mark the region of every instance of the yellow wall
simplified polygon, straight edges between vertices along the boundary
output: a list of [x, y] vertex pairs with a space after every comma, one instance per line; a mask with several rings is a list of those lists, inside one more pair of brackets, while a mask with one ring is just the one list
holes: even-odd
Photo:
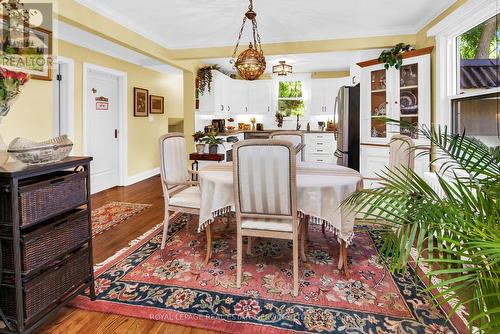
[[[184, 118], [183, 102], [183, 75], [167, 75], [154, 71], [99, 53], [62, 41], [58, 41], [59, 55], [73, 59], [75, 63], [75, 144], [72, 154], [82, 154], [82, 98], [83, 62], [91, 63], [127, 73], [128, 77], [128, 176], [132, 176], [159, 167], [159, 155], [157, 141], [159, 136], [168, 132], [168, 117], [179, 118]], [[39, 141], [52, 137], [53, 97], [52, 82], [33, 80], [28, 82], [23, 92], [12, 108], [11, 113], [5, 118], [0, 126], [0, 132], [7, 143], [15, 137], [20, 136]], [[151, 94], [165, 96], [165, 115], [154, 115], [155, 122], [151, 122], [146, 118], [133, 117], [133, 90], [135, 86], [148, 89]]]
[[183, 73], [183, 87], [184, 95], [183, 93], [184, 103], [184, 123], [183, 123], [187, 149], [187, 153], [191, 152], [194, 147], [194, 140], [191, 134], [194, 134], [195, 126], [195, 74], [192, 72], [184, 70]]

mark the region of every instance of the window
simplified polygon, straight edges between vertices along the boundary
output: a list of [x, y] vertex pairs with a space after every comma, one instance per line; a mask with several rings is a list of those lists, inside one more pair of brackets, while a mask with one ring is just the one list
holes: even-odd
[[452, 108], [453, 112], [452, 116], [453, 128], [455, 133], [461, 133], [465, 131], [467, 135], [475, 137], [488, 146], [493, 147], [500, 146], [500, 125], [499, 92], [482, 95], [452, 99]]
[[498, 40], [500, 36], [500, 27], [498, 23], [500, 14], [498, 14], [468, 30], [457, 37], [457, 53], [459, 58], [457, 62], [458, 66], [458, 73], [457, 94], [461, 94], [475, 91], [495, 88], [499, 87], [498, 70], [499, 47]]
[[278, 102], [278, 111], [282, 114], [286, 116], [300, 116], [304, 115], [305, 105], [304, 107], [303, 90], [303, 86], [302, 81], [279, 81]]
[[450, 97], [452, 114], [451, 113], [452, 129], [455, 134], [464, 132], [468, 135], [476, 137], [490, 147], [500, 146], [500, 123], [499, 58], [500, 50], [499, 46], [500, 30], [499, 20], [500, 13], [456, 36], [456, 52], [457, 58], [456, 65], [457, 81], [454, 95]]

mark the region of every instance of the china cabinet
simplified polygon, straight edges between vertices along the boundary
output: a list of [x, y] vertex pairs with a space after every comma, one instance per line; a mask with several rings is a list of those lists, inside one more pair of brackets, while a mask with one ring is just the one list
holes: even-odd
[[[430, 144], [424, 139], [419, 137], [417, 132], [412, 133], [397, 124], [386, 123], [386, 118], [421, 126], [431, 126], [431, 78], [430, 55], [432, 48], [427, 48], [406, 53], [400, 70], [392, 67], [387, 70], [377, 60], [357, 63], [362, 68], [361, 79], [361, 116], [360, 133], [361, 147], [360, 152], [361, 172], [364, 177], [374, 177], [388, 165], [389, 159], [389, 152], [388, 145], [393, 134], [400, 133], [410, 136], [417, 146], [426, 146]], [[416, 151], [415, 171], [421, 175], [428, 170], [429, 156], [419, 156]]]

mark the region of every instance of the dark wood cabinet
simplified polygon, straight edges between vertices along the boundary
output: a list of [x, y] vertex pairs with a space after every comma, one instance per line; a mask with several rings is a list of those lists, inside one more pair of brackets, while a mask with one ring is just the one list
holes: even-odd
[[36, 166], [28, 166], [17, 163], [10, 163], [0, 167], [0, 333], [30, 333], [54, 315], [58, 309], [75, 296], [89, 288], [91, 298], [95, 299], [93, 273], [91, 211], [90, 198], [90, 157], [70, 157], [58, 163]]

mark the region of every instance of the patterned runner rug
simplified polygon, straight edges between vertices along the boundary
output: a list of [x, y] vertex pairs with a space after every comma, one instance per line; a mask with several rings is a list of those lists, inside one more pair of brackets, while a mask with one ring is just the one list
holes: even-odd
[[171, 219], [171, 229], [163, 260], [160, 255], [161, 225], [126, 249], [100, 265], [96, 272], [96, 301], [92, 302], [85, 296], [79, 296], [72, 304], [79, 308], [143, 318], [232, 333], [295, 333], [299, 332], [328, 333], [394, 333], [453, 334], [458, 332], [446, 318], [441, 309], [434, 308], [422, 282], [414, 283], [414, 271], [410, 268], [405, 276], [392, 275], [377, 259], [381, 237], [376, 230], [365, 227], [358, 227], [353, 244], [349, 250], [350, 279], [346, 280], [343, 274], [336, 269], [339, 245], [330, 234], [326, 240], [319, 227], [311, 226], [307, 252], [308, 262], [300, 264], [300, 291], [298, 297], [292, 297], [292, 250], [290, 242], [271, 239], [255, 239], [251, 255], [244, 255], [244, 277], [241, 290], [235, 287], [236, 261], [235, 222], [228, 229], [216, 220], [214, 231], [213, 257], [207, 267], [203, 263], [205, 248], [204, 234], [197, 234], [198, 216], [180, 214]]
[[94, 237], [136, 215], [152, 206], [149, 204], [141, 204], [122, 202], [111, 202], [99, 208], [92, 210], [92, 235]]

